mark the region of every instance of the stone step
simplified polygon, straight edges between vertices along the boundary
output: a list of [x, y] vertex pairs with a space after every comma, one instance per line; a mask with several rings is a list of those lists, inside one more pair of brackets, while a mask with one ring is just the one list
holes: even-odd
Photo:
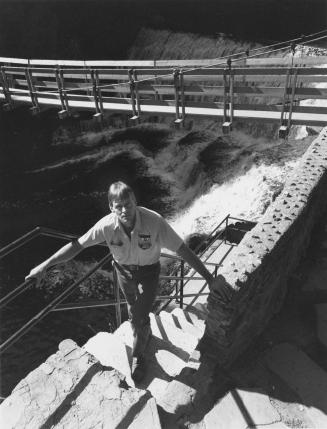
[[175, 324], [181, 328], [184, 331], [200, 339], [203, 335], [205, 327], [202, 321], [196, 325], [191, 322], [187, 318], [187, 312], [179, 308], [175, 308], [171, 313], [173, 317]]
[[207, 318], [208, 312], [206, 304], [201, 303], [197, 302], [197, 303], [185, 307], [185, 309], [190, 315], [191, 318], [193, 314], [199, 319], [205, 321]]
[[152, 333], [156, 336], [166, 341], [170, 342], [177, 347], [185, 351], [186, 353], [191, 354], [197, 345], [198, 341], [197, 337], [184, 332], [176, 326], [172, 318], [171, 314], [166, 312], [162, 312], [157, 316], [152, 315], [154, 314], [150, 314]]
[[270, 369], [285, 381], [298, 395], [301, 399], [303, 405], [306, 410], [309, 417], [317, 428], [327, 428], [327, 373], [298, 348], [291, 344], [287, 343], [283, 343], [274, 347], [266, 356], [266, 361]]
[[[158, 404], [160, 404], [160, 398], [163, 396], [170, 381], [174, 379], [182, 370], [187, 364], [189, 357], [189, 353], [167, 341], [164, 340], [158, 336], [153, 334], [149, 342], [145, 351], [145, 356], [147, 364], [147, 373], [143, 381], [136, 386], [139, 388], [146, 389], [150, 391], [152, 395], [156, 398]], [[129, 322], [125, 322], [115, 331], [114, 335], [118, 337], [120, 341], [124, 343], [131, 360], [131, 354], [133, 339], [133, 335], [131, 326]]]
[[127, 385], [122, 374], [115, 369], [102, 366], [97, 360], [84, 349], [80, 348], [71, 340], [65, 340], [60, 343], [58, 352], [52, 355], [41, 365], [30, 373], [16, 387], [11, 394], [0, 406], [0, 429], [39, 428], [100, 428], [131, 428], [136, 429], [143, 428], [160, 429], [161, 425], [155, 400], [148, 392]]
[[197, 424], [191, 424], [187, 427], [194, 429], [201, 427], [204, 429], [218, 428], [231, 429], [241, 429], [263, 427], [288, 428], [282, 422], [279, 414], [269, 401], [269, 396], [260, 389], [249, 389], [245, 390], [237, 389], [232, 389], [206, 414], [201, 423], [201, 425]]
[[204, 327], [205, 327], [205, 325], [206, 315], [205, 315], [201, 312], [200, 312], [195, 308], [191, 306], [187, 306], [182, 310], [185, 312], [187, 320], [197, 326]]
[[326, 347], [327, 347], [327, 304], [319, 304], [315, 306], [317, 317], [317, 331], [318, 337], [322, 344]]
[[133, 419], [131, 423], [128, 427], [128, 429], [138, 429], [142, 428], [145, 429], [149, 428], [154, 429], [161, 429], [162, 427], [161, 425], [155, 398], [150, 398], [147, 402], [143, 408]]
[[134, 386], [134, 382], [131, 377], [131, 365], [129, 353], [124, 342], [117, 336], [113, 334], [105, 332], [101, 332], [89, 339], [83, 347], [86, 351], [94, 356], [99, 360], [102, 365], [111, 367], [119, 371], [126, 377], [126, 381], [130, 386]]
[[190, 323], [196, 326], [204, 329], [205, 325], [205, 318], [202, 312], [199, 314], [197, 313], [197, 309], [193, 307], [190, 305], [184, 304], [184, 308], [182, 309], [181, 309], [179, 304], [174, 302], [171, 302], [164, 310], [170, 313], [177, 309], [183, 311], [185, 315], [186, 320]]

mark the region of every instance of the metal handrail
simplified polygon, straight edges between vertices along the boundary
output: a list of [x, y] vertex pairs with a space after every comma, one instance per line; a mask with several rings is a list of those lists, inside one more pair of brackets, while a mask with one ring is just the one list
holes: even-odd
[[[117, 322], [119, 326], [121, 322], [121, 304], [126, 303], [126, 299], [121, 299], [117, 282], [118, 281], [114, 281], [116, 299], [99, 302], [85, 303], [81, 304], [75, 303], [71, 303], [59, 306], [60, 303], [67, 297], [84, 281], [108, 261], [113, 259], [111, 254], [107, 255], [80, 279], [72, 284], [22, 327], [0, 345], [0, 354], [6, 350], [49, 313], [55, 311], [82, 308], [112, 306], [116, 306]], [[73, 240], [79, 237], [74, 234], [70, 234], [43, 227], [37, 227], [8, 245], [0, 249], [0, 259], [4, 257], [38, 236], [43, 235], [68, 240]], [[194, 275], [188, 276], [184, 276], [184, 260], [179, 256], [161, 253], [161, 256], [171, 258], [181, 262], [181, 275], [167, 276], [160, 276], [160, 279], [180, 281], [180, 289], [176, 291], [176, 295], [161, 295], [156, 297], [156, 301], [180, 299], [180, 306], [183, 307], [183, 297], [203, 296], [209, 294], [201, 292], [194, 294], [183, 294], [184, 285], [190, 280], [203, 280], [203, 278]], [[34, 281], [33, 279], [28, 279], [0, 300], [0, 308], [8, 303], [31, 286]], [[242, 220], [228, 215], [225, 218], [210, 234], [211, 238], [208, 245], [201, 254], [202, 256], [212, 243], [212, 239], [216, 240], [219, 237], [213, 235], [225, 221], [228, 226], [228, 219]], [[215, 266], [214, 275], [222, 264], [211, 263], [204, 261], [206, 265]], [[100, 246], [107, 246], [104, 242]]]
[[[57, 310], [57, 306], [67, 297], [84, 281], [88, 278], [98, 269], [108, 261], [112, 259], [112, 254], [107, 255], [97, 264], [83, 276], [80, 280], [76, 281], [25, 324], [0, 345], [0, 355], [17, 341], [48, 314], [53, 311], [61, 311], [60, 306]], [[42, 235], [73, 241], [79, 237], [74, 234], [70, 234], [43, 227], [37, 227], [8, 245], [0, 249], [0, 259], [8, 255], [35, 238]], [[117, 324], [121, 325], [121, 304], [126, 302], [126, 300], [121, 299], [117, 282], [114, 281], [115, 295], [115, 300], [97, 303], [93, 303], [91, 307], [101, 307], [111, 305], [116, 307]], [[34, 279], [28, 279], [6, 295], [0, 301], [0, 308], [7, 304], [30, 287], [34, 283]], [[161, 276], [162, 279], [169, 280], [173, 279], [178, 281], [183, 279], [179, 277], [171, 276]], [[161, 254], [163, 256], [182, 261], [184, 260], [176, 255]], [[165, 300], [170, 300], [171, 296], [158, 296], [156, 301]], [[67, 304], [72, 308], [85, 308], [85, 305], [75, 304]], [[202, 280], [202, 277], [193, 277], [197, 280]], [[179, 297], [181, 295], [177, 294], [172, 299]], [[105, 245], [104, 242], [99, 245]]]
[[76, 282], [69, 286], [68, 288], [52, 301], [49, 304], [17, 331], [4, 342], [0, 346], [0, 354], [4, 352], [7, 348], [15, 343], [19, 339], [29, 330], [36, 324], [46, 316], [53, 308], [64, 300], [68, 296], [84, 281], [104, 264], [109, 261], [112, 257], [111, 255], [107, 255], [80, 279]]
[[[0, 259], [8, 255], [22, 246], [33, 239], [41, 235], [47, 236], [55, 238], [58, 238], [70, 241], [79, 238], [79, 235], [67, 233], [48, 228], [38, 226], [14, 241], [0, 249]], [[104, 243], [97, 244], [101, 246], [105, 246], [107, 245]]]
[[2, 298], [0, 300], [0, 308], [4, 307], [6, 305], [30, 287], [33, 283], [33, 279], [28, 279], [23, 283], [18, 286], [17, 287]]
[[[33, 239], [41, 235], [68, 240], [74, 240], [78, 238], [78, 235], [66, 233], [59, 231], [47, 228], [41, 227], [37, 227], [21, 237], [8, 245], [0, 249], [0, 259], [6, 256]], [[0, 299], [0, 309], [6, 305], [19, 295], [27, 290], [32, 284], [33, 280], [32, 279], [26, 281], [18, 286], [12, 291]], [[161, 253], [160, 256], [177, 260], [182, 261], [184, 260], [181, 257], [174, 255], [163, 253]], [[220, 266], [219, 264], [204, 262], [205, 265]], [[106, 243], [97, 244], [103, 247], [107, 247]], [[165, 279], [173, 279], [176, 277], [172, 278], [166, 277]]]

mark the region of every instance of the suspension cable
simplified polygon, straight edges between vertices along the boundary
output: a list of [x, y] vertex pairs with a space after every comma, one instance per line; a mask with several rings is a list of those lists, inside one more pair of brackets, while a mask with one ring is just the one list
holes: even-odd
[[[302, 44], [306, 44], [326, 38], [327, 34], [313, 39], [307, 40], [303, 40], [313, 36], [322, 34], [323, 33], [327, 33], [327, 29], [314, 33], [312, 33], [306, 36], [302, 36], [282, 42], [278, 42], [273, 44], [253, 49], [252, 51], [262, 50], [281, 45], [286, 45], [286, 46], [254, 54], [250, 56], [246, 55], [232, 60], [230, 60], [234, 62], [241, 61], [245, 59], [254, 58], [260, 55], [265, 55], [270, 54], [274, 52], [281, 51], [289, 48], [289, 44], [298, 41], [302, 41]], [[226, 64], [225, 63], [224, 59], [230, 59], [235, 56], [240, 55], [246, 54], [246, 51], [237, 53], [226, 56], [215, 58], [212, 60], [219, 60], [219, 62], [205, 66], [191, 68], [187, 68], [183, 71], [189, 72], [211, 68], [219, 66]], [[160, 75], [139, 80], [138, 79], [138, 83], [141, 83], [167, 77], [171, 75], [171, 72], [166, 74]], [[118, 83], [102, 85], [98, 87], [99, 89], [112, 88], [118, 87], [124, 85], [129, 85], [129, 82], [121, 82], [123, 83]], [[52, 95], [58, 93], [58, 91], [39, 91], [40, 94], [47, 95]], [[70, 92], [81, 91], [81, 88], [68, 88], [64, 90], [66, 93]], [[83, 88], [84, 92], [86, 90], [92, 89], [92, 86]]]

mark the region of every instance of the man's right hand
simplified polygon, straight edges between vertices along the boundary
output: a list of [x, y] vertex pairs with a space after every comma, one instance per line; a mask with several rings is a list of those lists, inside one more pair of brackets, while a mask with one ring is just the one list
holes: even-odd
[[32, 279], [35, 279], [36, 281], [36, 287], [38, 287], [44, 279], [46, 274], [46, 272], [47, 270], [45, 266], [41, 264], [32, 269], [29, 274], [25, 277], [25, 281]]

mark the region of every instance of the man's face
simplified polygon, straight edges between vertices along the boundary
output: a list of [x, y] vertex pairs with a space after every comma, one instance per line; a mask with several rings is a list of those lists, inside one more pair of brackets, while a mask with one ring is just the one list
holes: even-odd
[[136, 202], [134, 197], [130, 195], [128, 197], [120, 199], [114, 200], [110, 205], [111, 211], [117, 215], [121, 223], [125, 226], [129, 228], [133, 228], [135, 223], [136, 213]]

